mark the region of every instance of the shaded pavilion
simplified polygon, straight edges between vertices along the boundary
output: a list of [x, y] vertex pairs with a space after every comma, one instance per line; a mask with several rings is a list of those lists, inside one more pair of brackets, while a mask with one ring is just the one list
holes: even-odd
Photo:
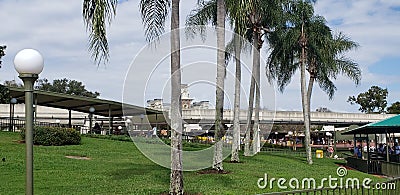
[[[389, 148], [391, 144], [394, 144], [395, 133], [400, 133], [400, 115], [395, 116], [376, 122], [372, 123], [353, 129], [345, 131], [340, 134], [345, 135], [353, 135], [354, 141], [354, 147], [356, 147], [357, 141], [361, 141], [365, 140], [367, 144], [367, 159], [356, 159], [356, 157], [350, 157], [346, 158], [348, 165], [352, 167], [368, 173], [378, 173], [393, 176], [400, 176], [400, 165], [398, 162], [398, 155], [389, 155]], [[383, 157], [378, 155], [377, 156], [377, 152], [373, 153], [370, 152], [370, 138], [371, 134], [375, 136], [376, 141], [379, 135], [383, 135], [386, 139], [386, 151]]]
[[[109, 121], [109, 130], [111, 130], [113, 122], [113, 117], [132, 116], [145, 116], [150, 123], [155, 122], [165, 121], [164, 117], [162, 112], [148, 108], [138, 106], [114, 101], [102, 99], [71, 95], [39, 90], [34, 90], [34, 105], [46, 106], [56, 108], [65, 109], [69, 111], [68, 121], [68, 126], [71, 127], [72, 126], [71, 121], [71, 111], [76, 111], [86, 113], [90, 113], [88, 108], [92, 107], [96, 109], [92, 114], [101, 116], [108, 117]], [[16, 98], [18, 103], [23, 103], [25, 100], [25, 94], [23, 88], [8, 87], [10, 95], [10, 98]]]

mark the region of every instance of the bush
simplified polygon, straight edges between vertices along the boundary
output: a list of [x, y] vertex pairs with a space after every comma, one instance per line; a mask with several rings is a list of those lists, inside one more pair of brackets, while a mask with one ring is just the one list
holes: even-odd
[[[52, 146], [71, 145], [79, 145], [81, 141], [81, 138], [79, 132], [78, 132], [74, 129], [69, 128], [53, 127], [47, 127], [35, 126], [34, 128], [33, 139], [33, 143], [36, 145]], [[24, 141], [25, 139], [25, 130], [24, 128], [21, 132], [21, 137]]]

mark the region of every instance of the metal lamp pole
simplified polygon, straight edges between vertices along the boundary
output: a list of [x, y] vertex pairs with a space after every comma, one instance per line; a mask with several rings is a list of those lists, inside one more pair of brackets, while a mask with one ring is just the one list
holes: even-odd
[[90, 114], [89, 112], [89, 130], [91, 134], [94, 134], [92, 130], [92, 120], [93, 114], [95, 110], [95, 108], [94, 107], [90, 107], [89, 110]]
[[10, 103], [10, 120], [9, 127], [9, 131], [13, 131], [14, 127], [13, 129], [14, 125], [13, 119], [14, 113], [14, 107], [17, 102], [17, 99], [15, 98], [11, 98]]
[[144, 114], [140, 114], [141, 124], [140, 125], [140, 129], [142, 133], [143, 131], [143, 124]]
[[130, 127], [132, 123], [131, 119], [128, 118], [126, 121], [126, 135], [131, 135], [129, 133], [131, 129], [130, 128]]
[[37, 51], [33, 49], [24, 49], [17, 53], [14, 59], [15, 70], [19, 73], [19, 78], [24, 82], [25, 96], [25, 133], [26, 155], [26, 195], [32, 195], [34, 190], [33, 185], [34, 185], [33, 180], [33, 87], [34, 83], [38, 78], [38, 74], [42, 73], [43, 67], [43, 58], [41, 54]]

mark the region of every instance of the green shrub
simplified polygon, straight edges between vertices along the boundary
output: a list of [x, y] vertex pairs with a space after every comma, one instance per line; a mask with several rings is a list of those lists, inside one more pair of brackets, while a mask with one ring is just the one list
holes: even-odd
[[[34, 128], [33, 139], [33, 143], [36, 145], [52, 146], [71, 145], [79, 145], [81, 141], [81, 138], [79, 132], [78, 132], [74, 129], [69, 128], [53, 127], [49, 127], [35, 126]], [[24, 141], [25, 139], [25, 130], [24, 128], [21, 132], [21, 137]]]

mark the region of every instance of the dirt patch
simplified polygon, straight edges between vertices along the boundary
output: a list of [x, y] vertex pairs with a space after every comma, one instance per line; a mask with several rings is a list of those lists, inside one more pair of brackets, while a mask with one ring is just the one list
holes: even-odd
[[208, 170], [203, 170], [196, 172], [199, 174], [227, 174], [231, 173], [228, 171], [224, 171], [226, 170], [221, 171], [213, 169], [206, 169]]
[[21, 143], [19, 144], [24, 144], [25, 142], [25, 140], [12, 140], [12, 142]]
[[236, 161], [229, 161], [229, 163], [235, 163], [233, 164], [238, 163], [242, 163], [244, 162]]
[[72, 159], [85, 160], [89, 160], [92, 159], [84, 156], [66, 156], [64, 157]]
[[[184, 195], [203, 195], [200, 193], [194, 193], [188, 192], [184, 192]], [[161, 193], [160, 195], [169, 195], [169, 193], [167, 192], [163, 192], [165, 193]]]

